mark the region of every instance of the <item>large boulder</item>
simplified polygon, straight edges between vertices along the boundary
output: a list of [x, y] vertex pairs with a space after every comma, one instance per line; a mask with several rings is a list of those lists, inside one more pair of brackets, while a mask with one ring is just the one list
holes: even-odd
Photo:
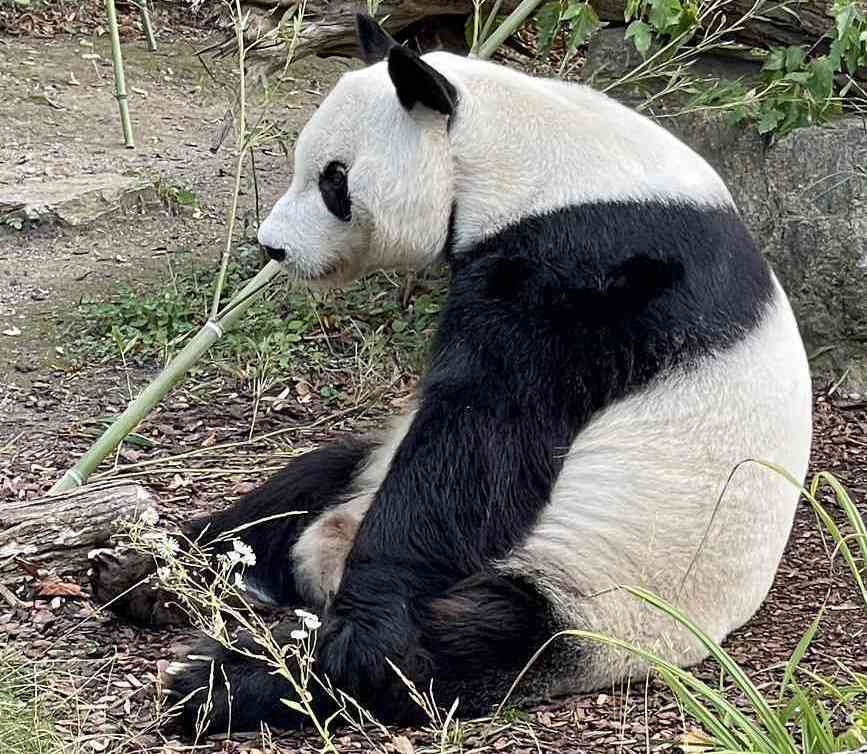
[[[850, 383], [867, 390], [867, 123], [860, 117], [843, 117], [829, 126], [802, 128], [773, 143], [747, 125], [730, 126], [723, 114], [702, 112], [674, 118], [659, 118], [659, 122], [687, 142], [716, 168], [728, 185], [745, 220], [790, 297], [803, 334], [814, 371], [848, 375]], [[628, 65], [638, 63], [632, 44], [623, 41], [623, 29], [606, 29], [592, 42], [584, 74], [595, 85], [621, 76]], [[714, 66], [734, 65], [742, 75], [744, 62], [718, 63]], [[722, 76], [732, 74], [717, 67]]]

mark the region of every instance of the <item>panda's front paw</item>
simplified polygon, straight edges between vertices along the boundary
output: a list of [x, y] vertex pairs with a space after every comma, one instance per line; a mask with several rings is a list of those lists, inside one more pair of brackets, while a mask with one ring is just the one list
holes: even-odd
[[140, 626], [152, 627], [182, 624], [186, 622], [186, 616], [173, 602], [172, 595], [154, 584], [151, 578], [157, 569], [153, 558], [133, 552], [122, 553], [112, 548], [101, 548], [88, 553], [90, 564], [90, 581], [94, 599], [99, 604], [105, 606], [125, 619]]
[[[275, 673], [273, 666], [231, 650], [211, 640], [205, 640], [167, 666], [161, 675], [162, 686], [167, 698], [170, 726], [191, 737], [207, 734], [257, 730], [262, 722], [280, 728], [296, 726], [302, 717], [280, 700], [294, 698], [295, 694], [290, 683]], [[260, 654], [264, 651], [250, 639], [242, 637], [238, 643], [239, 649], [247, 649]]]

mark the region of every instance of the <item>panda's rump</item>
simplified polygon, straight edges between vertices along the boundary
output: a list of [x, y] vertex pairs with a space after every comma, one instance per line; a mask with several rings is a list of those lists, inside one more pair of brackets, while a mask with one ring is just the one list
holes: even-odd
[[[799, 490], [776, 472], [747, 459], [777, 463], [800, 482], [806, 473], [811, 435], [811, 389], [805, 354], [788, 302], [775, 280], [775, 296], [759, 326], [742, 341], [696, 367], [677, 371], [601, 411], [575, 439], [556, 483], [551, 500], [525, 542], [500, 567], [506, 572], [531, 574], [538, 587], [547, 594], [563, 626], [589, 628], [653, 647], [680, 664], [690, 664], [705, 655], [703, 649], [670, 621], [616, 586], [643, 586], [677, 603], [717, 641], [750, 618], [767, 594], [791, 528]], [[634, 665], [603, 651], [574, 688], [588, 688], [609, 683]]]

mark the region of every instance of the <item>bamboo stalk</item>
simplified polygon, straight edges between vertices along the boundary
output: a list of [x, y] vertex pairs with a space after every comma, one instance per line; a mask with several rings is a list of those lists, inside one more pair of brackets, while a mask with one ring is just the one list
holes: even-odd
[[503, 3], [503, 0], [496, 0], [493, 8], [490, 12], [485, 22], [479, 37], [478, 38], [478, 44], [481, 45], [490, 35], [492, 27]]
[[157, 49], [157, 44], [149, 12], [148, 0], [141, 0], [140, 6], [142, 17], [142, 22], [146, 37], [148, 50], [154, 53]]
[[48, 494], [54, 494], [70, 490], [82, 485], [99, 465], [161, 400], [198, 360], [224, 333], [236, 324], [249, 306], [277, 275], [282, 271], [282, 266], [272, 260], [253, 278], [244, 287], [230, 302], [223, 313], [217, 319], [209, 319], [201, 329], [166, 366], [154, 381], [150, 383], [100, 437], [87, 453], [55, 483]]
[[105, 0], [105, 5], [111, 39], [113, 63], [116, 87], [116, 97], [118, 102], [125, 144], [126, 148], [135, 148], [130, 119], [123, 64], [115, 4], [114, 0]]
[[120, 124], [123, 129], [123, 141], [128, 149], [135, 149], [135, 143], [132, 137], [132, 125], [129, 119], [129, 101], [126, 95], [126, 79], [123, 74], [123, 55], [120, 50], [120, 34], [117, 28], [117, 11], [114, 6], [114, 0], [105, 0], [105, 12], [108, 17], [108, 29], [111, 36], [111, 55], [114, 66], [114, 82], [117, 104], [120, 109]]
[[531, 14], [542, 4], [543, 0], [524, 0], [491, 34], [482, 44], [476, 56], [480, 59], [488, 59], [514, 32], [518, 30]]

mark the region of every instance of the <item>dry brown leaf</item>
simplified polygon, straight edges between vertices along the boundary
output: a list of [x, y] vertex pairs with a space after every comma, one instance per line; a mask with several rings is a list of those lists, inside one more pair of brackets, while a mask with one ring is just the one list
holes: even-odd
[[36, 594], [41, 597], [79, 597], [83, 596], [82, 589], [78, 584], [71, 582], [65, 582], [58, 579], [46, 579], [39, 582], [36, 590]]

